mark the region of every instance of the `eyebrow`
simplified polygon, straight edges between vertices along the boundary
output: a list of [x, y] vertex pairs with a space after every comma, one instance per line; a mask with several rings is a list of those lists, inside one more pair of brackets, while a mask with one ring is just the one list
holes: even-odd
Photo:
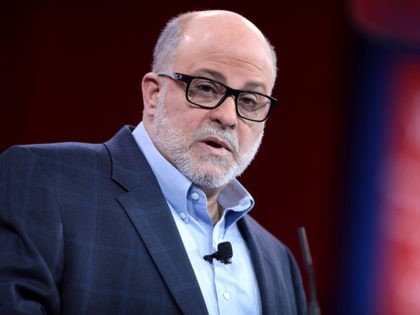
[[[222, 74], [216, 71], [209, 69], [201, 69], [195, 73], [196, 75], [201, 76], [218, 81], [224, 84], [226, 84], [226, 77]], [[265, 85], [259, 82], [249, 82], [245, 84], [244, 88], [239, 89], [243, 90], [254, 91], [258, 92], [259, 89], [265, 92]]]

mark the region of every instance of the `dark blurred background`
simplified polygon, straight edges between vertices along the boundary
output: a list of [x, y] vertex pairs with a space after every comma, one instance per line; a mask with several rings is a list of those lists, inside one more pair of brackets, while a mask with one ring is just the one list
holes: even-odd
[[161, 29], [169, 18], [183, 11], [198, 9], [229, 9], [245, 15], [265, 33], [277, 50], [279, 61], [279, 76], [274, 94], [280, 101], [268, 122], [262, 148], [255, 161], [240, 179], [257, 200], [252, 215], [291, 248], [302, 270], [307, 290], [308, 282], [299, 245], [297, 229], [303, 225], [306, 229], [314, 263], [318, 298], [322, 314], [357, 315], [365, 314], [396, 315], [420, 314], [420, 268], [416, 258], [420, 258], [420, 239], [416, 228], [420, 218], [420, 1], [398, 0], [264, 1], [154, 1], [146, 4], [139, 1], [41, 1], [1, 1], [0, 6], [0, 152], [15, 144], [67, 141], [104, 142], [125, 124], [136, 125], [141, 119], [142, 105], [140, 87], [141, 77], [150, 69], [152, 50]]

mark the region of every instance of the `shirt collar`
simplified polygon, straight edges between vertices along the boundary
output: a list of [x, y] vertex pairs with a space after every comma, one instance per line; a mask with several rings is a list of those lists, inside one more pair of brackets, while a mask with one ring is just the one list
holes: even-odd
[[[138, 126], [134, 129], [132, 134], [151, 167], [156, 176], [165, 198], [175, 211], [179, 214], [187, 209], [187, 200], [188, 194], [193, 185], [189, 179], [188, 179], [178, 170], [162, 156], [153, 143], [144, 126], [143, 122], [140, 122]], [[226, 225], [230, 225], [238, 220], [252, 209], [254, 205], [254, 200], [248, 191], [242, 185], [238, 180], [234, 179], [225, 188], [221, 193], [218, 200], [223, 207], [232, 211], [228, 211], [229, 217], [226, 217]]]

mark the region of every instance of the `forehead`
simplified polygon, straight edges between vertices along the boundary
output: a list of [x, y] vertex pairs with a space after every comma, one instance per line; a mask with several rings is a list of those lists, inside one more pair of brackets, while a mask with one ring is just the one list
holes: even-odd
[[211, 15], [192, 19], [185, 27], [182, 39], [178, 48], [177, 54], [174, 65], [174, 70], [193, 72], [203, 68], [216, 70], [228, 77], [236, 75], [258, 81], [265, 82], [267, 90], [271, 90], [274, 79], [273, 61], [271, 57], [271, 51], [262, 33], [252, 24], [240, 17], [236, 16], [225, 16]]

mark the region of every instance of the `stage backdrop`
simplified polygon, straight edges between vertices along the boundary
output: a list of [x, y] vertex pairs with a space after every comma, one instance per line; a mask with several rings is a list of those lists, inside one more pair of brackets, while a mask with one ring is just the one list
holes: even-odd
[[[402, 311], [418, 302], [412, 282], [405, 281], [394, 287], [398, 279], [417, 279], [415, 226], [416, 212], [419, 208], [416, 173], [418, 169], [418, 55], [415, 48], [418, 41], [419, 19], [418, 1], [331, 0], [275, 1], [153, 1], [146, 5], [139, 1], [76, 1], [66, 3], [57, 1], [4, 1], [0, 2], [0, 25], [2, 33], [0, 47], [0, 152], [15, 144], [66, 141], [104, 142], [125, 124], [136, 125], [141, 119], [142, 106], [140, 88], [141, 78], [150, 68], [152, 50], [156, 39], [166, 20], [182, 11], [211, 8], [232, 9], [244, 14], [262, 29], [276, 48], [279, 59], [279, 76], [273, 95], [280, 100], [268, 121], [262, 147], [253, 164], [240, 179], [257, 200], [252, 215], [292, 249], [302, 270], [307, 285], [297, 234], [298, 227], [305, 225], [312, 253], [322, 314], [353, 315], [368, 314], [375, 309], [379, 313], [384, 312], [376, 301], [386, 298], [389, 314], [414, 314]], [[403, 299], [401, 292], [410, 292], [409, 298]], [[373, 270], [383, 270], [384, 274], [375, 274]], [[393, 211], [398, 204], [399, 212]]]

